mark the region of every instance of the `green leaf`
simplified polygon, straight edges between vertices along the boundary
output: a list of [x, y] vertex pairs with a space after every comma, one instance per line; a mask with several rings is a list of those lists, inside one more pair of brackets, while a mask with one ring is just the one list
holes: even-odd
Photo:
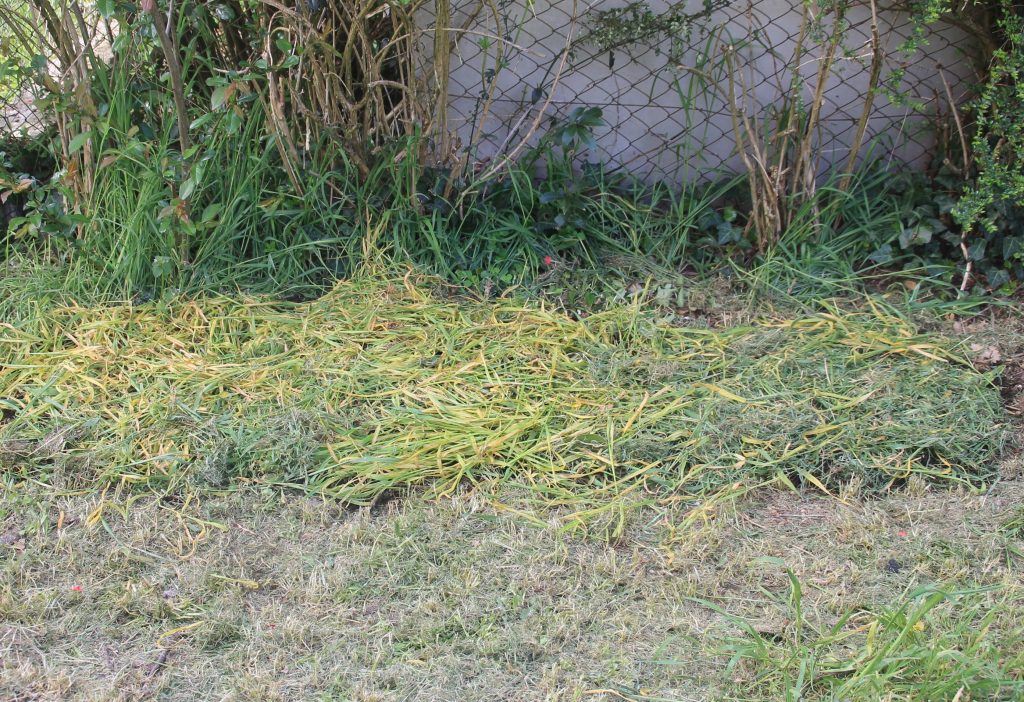
[[223, 203], [213, 203], [204, 208], [200, 218], [200, 223], [205, 223], [210, 221], [216, 217], [223, 209]]
[[173, 264], [170, 258], [166, 256], [157, 256], [153, 258], [152, 267], [152, 272], [155, 278], [160, 279], [169, 275], [173, 269]]
[[187, 200], [194, 192], [196, 184], [192, 178], [188, 178], [181, 183], [178, 196], [182, 200]]
[[877, 249], [868, 256], [868, 260], [880, 265], [883, 265], [889, 263], [893, 260], [893, 252], [891, 244], [886, 243]]
[[968, 258], [972, 261], [981, 261], [985, 256], [986, 247], [987, 241], [983, 240], [977, 240], [968, 247]]
[[934, 200], [940, 214], [948, 214], [953, 211], [957, 204], [957, 200], [945, 194], [940, 193], [935, 196]]
[[905, 249], [917, 244], [926, 244], [930, 242], [934, 233], [932, 229], [928, 226], [923, 224], [919, 224], [912, 228], [905, 228], [901, 233], [899, 237], [899, 241], [901, 248]]
[[116, 10], [116, 0], [96, 0], [95, 6], [100, 15], [104, 18], [109, 18], [115, 14]]
[[196, 130], [202, 127], [213, 119], [214, 119], [215, 115], [211, 112], [206, 114], [199, 117], [190, 124], [190, 130]]
[[88, 130], [83, 132], [74, 137], [70, 142], [69, 147], [69, 155], [73, 155], [83, 148], [84, 144], [92, 137], [92, 130]]
[[227, 101], [230, 96], [229, 85], [218, 86], [213, 92], [211, 98], [211, 106], [214, 111], [222, 107]]

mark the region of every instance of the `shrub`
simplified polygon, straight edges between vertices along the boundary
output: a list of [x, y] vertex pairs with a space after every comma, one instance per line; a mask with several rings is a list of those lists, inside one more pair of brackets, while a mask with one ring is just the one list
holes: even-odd
[[993, 53], [987, 80], [968, 108], [974, 122], [970, 144], [973, 173], [961, 198], [951, 211], [958, 224], [966, 230], [978, 232], [970, 241], [967, 252], [968, 260], [982, 263], [990, 284], [997, 287], [1011, 278], [1024, 279], [1024, 189], [1024, 19], [1018, 6], [1008, 0], [996, 0], [993, 4], [997, 14], [996, 35], [1002, 42]]

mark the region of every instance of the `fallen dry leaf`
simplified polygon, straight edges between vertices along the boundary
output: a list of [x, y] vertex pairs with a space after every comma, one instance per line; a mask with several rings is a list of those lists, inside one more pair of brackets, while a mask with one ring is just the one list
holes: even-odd
[[1002, 360], [1002, 355], [998, 347], [994, 346], [985, 346], [978, 344], [971, 344], [971, 349], [975, 354], [973, 361], [975, 365], [980, 368], [989, 368], [999, 364]]

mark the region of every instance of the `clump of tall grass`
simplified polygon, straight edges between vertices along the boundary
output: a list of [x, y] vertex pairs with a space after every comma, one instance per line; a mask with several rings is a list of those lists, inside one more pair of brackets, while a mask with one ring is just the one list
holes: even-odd
[[351, 166], [336, 148], [317, 151], [318, 161], [304, 164], [299, 188], [289, 179], [269, 130], [267, 112], [253, 91], [191, 123], [191, 134], [197, 145], [182, 154], [177, 123], [162, 113], [166, 106], [146, 98], [160, 88], [131, 73], [131, 46], [115, 52], [111, 65], [98, 64], [92, 76], [92, 95], [106, 107], [103, 115], [94, 120], [88, 139], [98, 164], [78, 200], [87, 217], [69, 257], [73, 268], [68, 278], [71, 283], [79, 276], [102, 280], [110, 295], [158, 294], [167, 289], [259, 287], [310, 288], [336, 272], [337, 258], [355, 229], [356, 212], [347, 198], [337, 196], [334, 178]]

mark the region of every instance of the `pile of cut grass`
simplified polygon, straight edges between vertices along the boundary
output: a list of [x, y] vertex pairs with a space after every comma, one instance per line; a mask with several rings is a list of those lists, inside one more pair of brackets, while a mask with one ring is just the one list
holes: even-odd
[[802, 482], [829, 489], [857, 476], [866, 486], [883, 489], [916, 473], [942, 481], [984, 482], [1005, 434], [998, 391], [952, 349], [879, 312], [826, 312], [796, 320], [769, 319], [750, 326], [715, 329], [669, 327], [628, 308], [613, 309], [577, 322], [534, 303], [511, 299], [490, 302], [452, 301], [434, 294], [433, 280], [348, 281], [313, 303], [295, 304], [260, 298], [213, 297], [90, 307], [62, 305], [0, 325], [0, 461], [10, 473], [65, 486], [141, 486], [158, 491], [226, 486], [235, 480], [298, 487], [358, 504], [369, 504], [396, 489], [420, 486], [440, 495], [462, 484], [511, 486], [547, 505], [568, 505], [582, 521], [626, 494], [637, 505], [774, 482]]

